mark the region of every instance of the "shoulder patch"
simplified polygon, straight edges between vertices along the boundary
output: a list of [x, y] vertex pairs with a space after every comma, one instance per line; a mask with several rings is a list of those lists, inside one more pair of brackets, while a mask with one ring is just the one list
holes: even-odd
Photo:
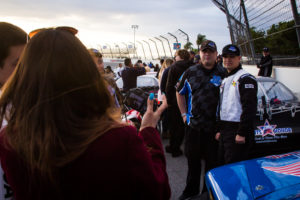
[[256, 80], [256, 78], [252, 75], [248, 73], [244, 74], [238, 79], [241, 79], [247, 77], [252, 78], [250, 79]]
[[251, 88], [254, 89], [254, 85], [252, 84], [246, 84], [244, 85], [245, 89]]

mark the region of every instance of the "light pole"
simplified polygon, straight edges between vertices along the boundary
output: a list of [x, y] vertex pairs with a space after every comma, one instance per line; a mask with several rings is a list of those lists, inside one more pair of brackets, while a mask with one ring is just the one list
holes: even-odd
[[137, 41], [137, 43], [139, 43], [142, 47], [142, 48], [144, 55], [145, 61], [146, 59], [146, 57], [143, 45], [141, 42]]
[[[135, 47], [134, 46], [135, 57], [132, 58], [137, 58], [138, 57], [137, 52]], [[129, 43], [134, 45], [134, 43], [130, 42]]]
[[189, 35], [180, 29], [178, 29], [179, 31], [185, 35], [186, 35], [187, 39], [187, 43], [189, 43]]
[[114, 57], [113, 54], [112, 50], [110, 45], [106, 43], [107, 46], [109, 47], [112, 58]]
[[178, 40], [176, 36], [169, 32], [167, 33], [172, 36], [174, 38], [175, 38], [177, 44], [178, 44]]
[[160, 37], [166, 40], [167, 40], [168, 43], [171, 56], [172, 58], [172, 52], [170, 44], [168, 39], [165, 37], [161, 35], [160, 36]]
[[160, 58], [160, 57], [157, 45], [155, 41], [151, 39], [148, 39], [154, 43], [157, 51], [158, 57], [159, 60]]
[[124, 42], [122, 42], [126, 47], [128, 54], [129, 59], [130, 57], [130, 55], [128, 45]]
[[176, 36], [169, 32], [167, 33], [172, 36], [174, 38], [175, 38], [177, 44], [178, 42], [178, 40]]
[[117, 44], [115, 44], [115, 48], [116, 46], [119, 50], [119, 55], [121, 59], [122, 55], [121, 57], [121, 51], [119, 45]]
[[101, 45], [98, 45], [99, 49], [100, 49], [100, 53], [102, 53], [104, 57], [104, 55], [103, 50]]
[[164, 46], [163, 41], [157, 37], [154, 38], [158, 40], [162, 43], [162, 45], [165, 57], [166, 59], [166, 54]]
[[147, 41], [143, 40], [143, 42], [144, 42], [148, 45], [150, 52], [152, 60], [154, 60], [151, 49], [150, 45]]
[[132, 25], [131, 27], [134, 31], [134, 50], [135, 48], [135, 34], [136, 28], [137, 30], [139, 26], [137, 25]]

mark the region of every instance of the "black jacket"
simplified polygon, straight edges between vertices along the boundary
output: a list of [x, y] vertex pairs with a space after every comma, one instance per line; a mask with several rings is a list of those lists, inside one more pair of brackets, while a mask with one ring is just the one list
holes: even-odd
[[196, 65], [192, 66], [184, 72], [184, 73], [177, 88], [178, 93], [186, 96], [186, 106], [188, 115], [187, 118], [187, 124], [194, 129], [200, 131], [201, 129], [207, 132], [213, 132], [215, 128], [217, 107], [219, 102], [220, 89], [219, 88], [225, 75], [225, 69], [221, 66], [216, 64], [212, 69], [206, 69], [201, 63]]
[[168, 77], [166, 87], [166, 95], [167, 101], [169, 106], [177, 106], [176, 92], [176, 88], [175, 87], [184, 71], [191, 66], [191, 64], [189, 60], [185, 61], [186, 60], [182, 60], [176, 62], [169, 67], [170, 69], [168, 75]]
[[144, 75], [146, 72], [144, 67], [139, 68], [141, 67], [134, 68], [130, 67], [126, 67], [122, 72], [123, 86], [123, 91], [125, 92], [133, 88], [136, 88], [137, 86], [137, 76]]
[[162, 94], [166, 94], [166, 87], [168, 76], [168, 72], [169, 74], [170, 67], [166, 68], [163, 72], [161, 79], [160, 88]]
[[269, 55], [266, 56], [262, 56], [259, 64], [258, 65], [259, 71], [258, 76], [262, 76], [269, 77], [271, 76], [273, 64], [272, 61], [272, 57]]

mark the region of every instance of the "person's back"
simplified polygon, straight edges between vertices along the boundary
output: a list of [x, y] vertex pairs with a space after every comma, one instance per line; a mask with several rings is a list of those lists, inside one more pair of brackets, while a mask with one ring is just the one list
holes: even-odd
[[[9, 119], [8, 124], [0, 134], [0, 160], [8, 182], [11, 186], [16, 200], [27, 199], [33, 200], [42, 199], [167, 199], [171, 196], [166, 171], [165, 160], [159, 134], [154, 128], [160, 115], [167, 105], [160, 106], [153, 114], [153, 101], [148, 100], [149, 109], [145, 113], [138, 136], [136, 129], [126, 126], [120, 122], [120, 116], [115, 112], [111, 98], [102, 77], [89, 53], [82, 43], [67, 28], [60, 27], [42, 30], [30, 39], [26, 49], [10, 81], [5, 84], [0, 102], [0, 124], [6, 115]], [[72, 48], [72, 52], [66, 51]]]
[[170, 71], [169, 69], [168, 77], [166, 85], [166, 93], [168, 104], [168, 105], [173, 106], [177, 106], [176, 93], [176, 91], [175, 86], [181, 76], [186, 69], [191, 66], [191, 64], [189, 60], [181, 60], [177, 61], [170, 66]]
[[[130, 200], [139, 199], [156, 199], [162, 197], [158, 197], [158, 191], [164, 183], [158, 184], [156, 177], [148, 177], [149, 173], [153, 173], [151, 169], [153, 166], [149, 159], [148, 154], [141, 139], [137, 136], [135, 128], [131, 127], [124, 127], [110, 130], [94, 141], [80, 157], [65, 166], [59, 170], [59, 189], [61, 192], [61, 199], [70, 199], [74, 200], [91, 199], [126, 199]], [[30, 175], [27, 172], [26, 164], [20, 159], [15, 159], [14, 153], [0, 147], [0, 154], [2, 159], [5, 155], [9, 162], [7, 168], [9, 168], [7, 176], [9, 181], [17, 192], [16, 199], [26, 199], [30, 200], [41, 199], [58, 199], [57, 192], [50, 184], [45, 187], [40, 187], [38, 182], [32, 183]], [[155, 140], [159, 146], [159, 133], [155, 138]], [[164, 177], [164, 173], [159, 173], [157, 177]], [[1, 136], [0, 143], [3, 147], [3, 139]], [[162, 149], [156, 154], [162, 155]], [[166, 192], [164, 195], [166, 200], [168, 195]], [[32, 186], [32, 190], [26, 186]]]
[[182, 119], [177, 103], [176, 96], [176, 85], [178, 82], [184, 71], [190, 67], [189, 54], [187, 50], [181, 49], [176, 52], [175, 58], [176, 62], [172, 64], [169, 68], [170, 68], [166, 85], [166, 95], [168, 106], [168, 110], [170, 114], [170, 124], [173, 124], [170, 128], [170, 143], [166, 147], [166, 152], [171, 153], [173, 157], [178, 157], [183, 153], [180, 147], [183, 141], [184, 135], [184, 130], [185, 126]]
[[141, 75], [144, 75], [146, 72], [144, 67], [139, 67], [133, 68], [132, 65], [131, 60], [128, 58], [124, 60], [125, 68], [122, 72], [123, 86], [123, 91], [126, 92], [131, 89], [137, 87], [137, 77]]

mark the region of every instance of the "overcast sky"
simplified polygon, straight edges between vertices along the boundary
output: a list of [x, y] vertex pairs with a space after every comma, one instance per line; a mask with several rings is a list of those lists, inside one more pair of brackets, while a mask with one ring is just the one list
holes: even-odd
[[140, 41], [159, 36], [160, 35], [167, 36], [172, 44], [175, 40], [166, 34], [169, 32], [175, 34], [184, 45], [186, 37], [176, 30], [181, 29], [190, 36], [190, 40], [196, 49], [195, 39], [198, 33], [206, 35], [207, 39], [214, 40], [217, 44], [219, 53], [226, 44], [230, 43], [230, 38], [225, 15], [209, 0], [104, 0], [51, 0], [46, 1], [42, 0], [0, 0], [0, 21], [6, 21], [14, 24], [24, 29], [27, 33], [37, 28], [64, 25], [73, 26], [79, 30], [78, 36], [87, 47], [96, 47], [107, 43], [112, 45], [133, 42], [133, 30], [130, 26], [134, 24], [140, 25], [136, 32], [136, 40]]

